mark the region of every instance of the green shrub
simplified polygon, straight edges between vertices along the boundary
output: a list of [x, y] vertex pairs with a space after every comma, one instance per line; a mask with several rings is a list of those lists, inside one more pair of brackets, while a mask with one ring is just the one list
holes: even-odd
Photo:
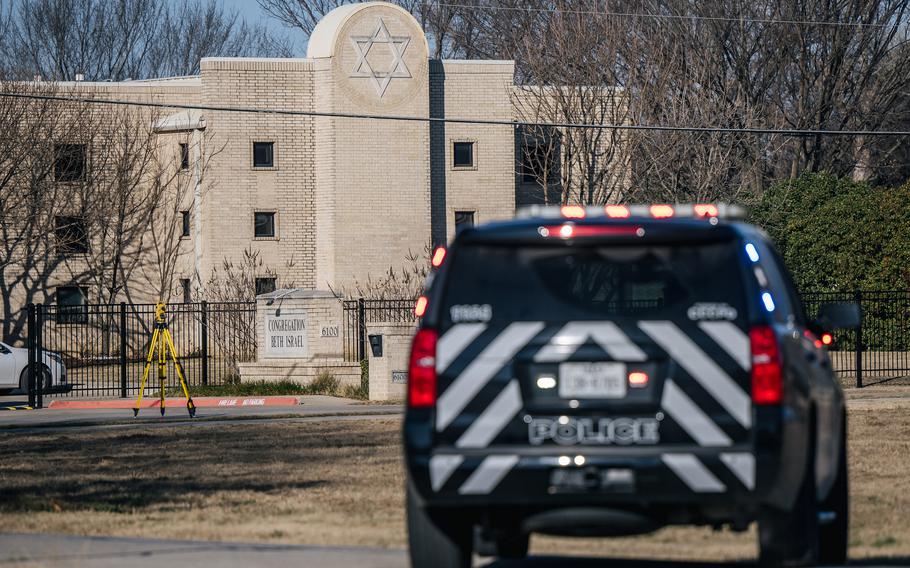
[[896, 188], [878, 187], [822, 173], [804, 175], [797, 179], [779, 183], [768, 189], [752, 209], [750, 221], [766, 229], [776, 244], [801, 291], [836, 291], [910, 289], [910, 198], [910, 182]]

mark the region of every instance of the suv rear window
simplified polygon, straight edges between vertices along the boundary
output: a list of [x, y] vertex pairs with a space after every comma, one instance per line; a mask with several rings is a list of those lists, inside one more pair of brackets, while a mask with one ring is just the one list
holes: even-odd
[[[528, 320], [553, 321], [630, 318], [639, 319], [724, 319], [742, 320], [746, 317], [738, 248], [731, 241], [718, 243], [618, 246], [528, 246], [472, 244], [459, 247], [452, 256], [444, 291], [442, 328], [466, 319], [464, 314], [481, 314], [486, 319], [505, 321]], [[721, 309], [723, 316], [705, 314]]]

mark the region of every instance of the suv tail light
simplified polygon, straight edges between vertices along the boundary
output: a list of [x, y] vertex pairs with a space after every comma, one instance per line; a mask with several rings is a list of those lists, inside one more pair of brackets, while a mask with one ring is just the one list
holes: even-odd
[[408, 388], [408, 404], [410, 408], [422, 408], [431, 407], [436, 404], [437, 389], [436, 362], [436, 350], [438, 335], [436, 331], [431, 329], [419, 329], [413, 339], [409, 365]]
[[782, 368], [779, 349], [775, 332], [770, 326], [760, 325], [752, 328], [749, 335], [751, 348], [752, 362], [751, 378], [752, 382], [752, 400], [755, 405], [769, 405], [780, 404], [783, 399], [783, 383]]

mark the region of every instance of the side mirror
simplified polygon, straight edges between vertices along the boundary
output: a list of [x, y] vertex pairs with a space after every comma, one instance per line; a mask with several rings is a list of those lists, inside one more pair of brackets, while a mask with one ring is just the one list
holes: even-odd
[[861, 320], [861, 313], [860, 306], [855, 303], [830, 303], [821, 305], [818, 313], [817, 322], [823, 330], [830, 331], [847, 328], [859, 328]]

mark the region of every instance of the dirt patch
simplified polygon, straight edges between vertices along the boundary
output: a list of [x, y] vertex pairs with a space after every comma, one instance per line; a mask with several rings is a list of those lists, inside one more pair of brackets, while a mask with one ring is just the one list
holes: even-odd
[[[405, 547], [399, 422], [390, 418], [355, 422], [244, 422], [216, 428], [173, 427], [142, 431], [73, 431], [67, 435], [0, 433], [0, 452], [6, 457], [0, 464], [0, 524], [18, 531], [356, 546]], [[853, 519], [850, 554], [856, 557], [910, 556], [910, 528], [901, 518], [910, 508], [910, 482], [904, 458], [910, 454], [910, 399], [899, 393], [884, 397], [849, 395], [853, 398], [877, 399], [876, 406], [850, 406], [850, 439]], [[531, 548], [534, 553], [714, 560], [749, 559], [756, 554], [754, 530], [744, 535], [698, 528], [669, 528], [647, 536], [618, 539], [570, 539], [534, 537]]]

